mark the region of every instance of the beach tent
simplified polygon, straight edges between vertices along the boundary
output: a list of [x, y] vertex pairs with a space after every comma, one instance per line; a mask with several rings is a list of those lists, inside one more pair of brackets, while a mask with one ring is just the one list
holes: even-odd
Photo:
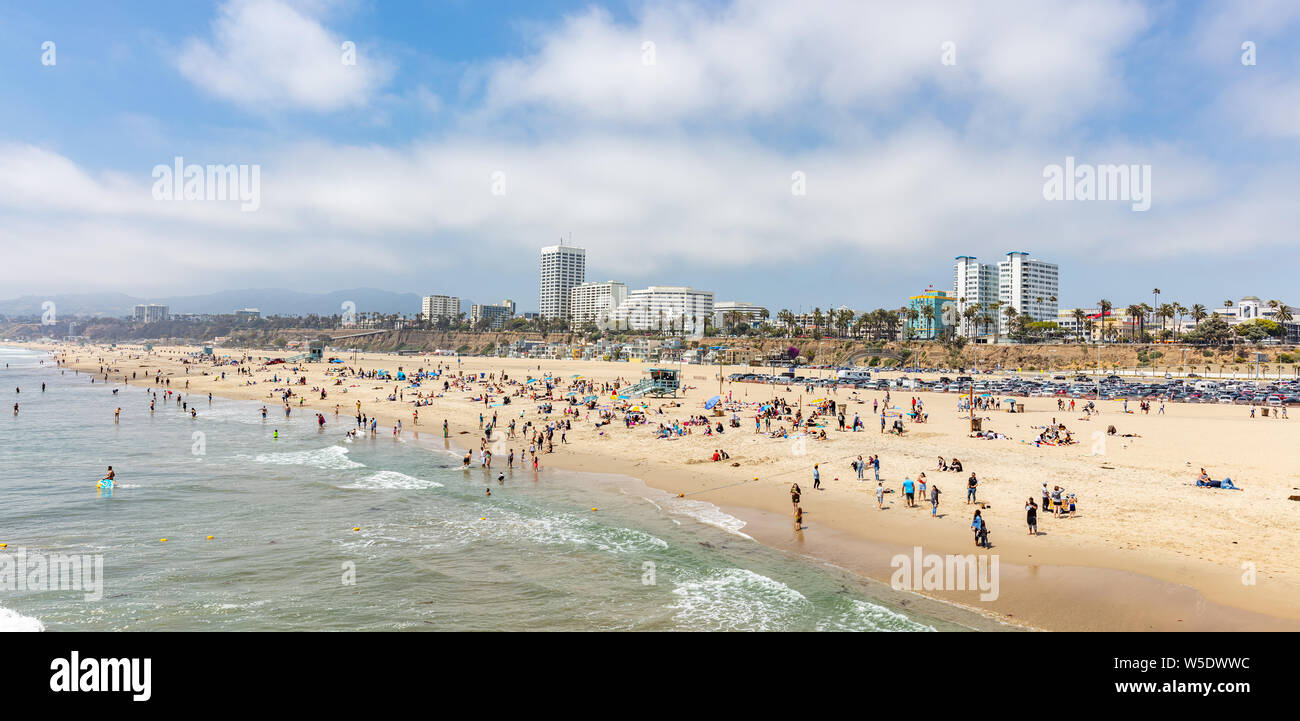
[[720, 402], [721, 396], [716, 395], [709, 399], [705, 403], [705, 409], [711, 409]]

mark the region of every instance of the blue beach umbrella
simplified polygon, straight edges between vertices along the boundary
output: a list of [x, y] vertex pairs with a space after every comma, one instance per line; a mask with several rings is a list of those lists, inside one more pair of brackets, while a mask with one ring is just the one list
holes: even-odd
[[705, 409], [712, 409], [720, 400], [720, 396], [715, 396], [711, 398], [705, 402]]

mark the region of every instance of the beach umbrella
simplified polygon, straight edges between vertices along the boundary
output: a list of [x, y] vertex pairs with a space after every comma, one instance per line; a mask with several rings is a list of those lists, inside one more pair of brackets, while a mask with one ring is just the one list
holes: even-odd
[[712, 409], [720, 401], [721, 397], [716, 395], [709, 399], [705, 403], [705, 409]]

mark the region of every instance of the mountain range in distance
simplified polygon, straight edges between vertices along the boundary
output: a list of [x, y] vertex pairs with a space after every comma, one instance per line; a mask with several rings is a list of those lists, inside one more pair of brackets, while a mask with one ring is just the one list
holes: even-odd
[[[44, 301], [54, 301], [57, 316], [123, 317], [131, 315], [135, 305], [148, 303], [167, 305], [171, 314], [228, 314], [242, 308], [257, 308], [264, 317], [274, 315], [293, 316], [342, 314], [344, 302], [353, 302], [357, 313], [372, 313], [417, 315], [421, 310], [421, 294], [395, 292], [369, 288], [360, 288], [322, 293], [311, 293], [277, 289], [251, 289], [222, 291], [204, 295], [140, 298], [121, 293], [66, 293], [47, 295], [27, 295], [7, 300], [0, 300], [0, 316], [38, 316], [42, 314]], [[462, 308], [468, 312], [468, 303]]]

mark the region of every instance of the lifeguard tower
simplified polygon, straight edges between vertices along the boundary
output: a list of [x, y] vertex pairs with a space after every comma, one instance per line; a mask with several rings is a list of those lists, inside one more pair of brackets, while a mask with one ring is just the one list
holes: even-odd
[[322, 361], [323, 359], [324, 341], [313, 341], [309, 343], [308, 355], [307, 360], [315, 362]]
[[649, 377], [626, 389], [620, 391], [620, 395], [626, 395], [630, 397], [638, 397], [647, 396], [660, 398], [667, 397], [675, 398], [680, 386], [679, 374], [677, 369], [667, 368], [652, 368], [648, 370]]

